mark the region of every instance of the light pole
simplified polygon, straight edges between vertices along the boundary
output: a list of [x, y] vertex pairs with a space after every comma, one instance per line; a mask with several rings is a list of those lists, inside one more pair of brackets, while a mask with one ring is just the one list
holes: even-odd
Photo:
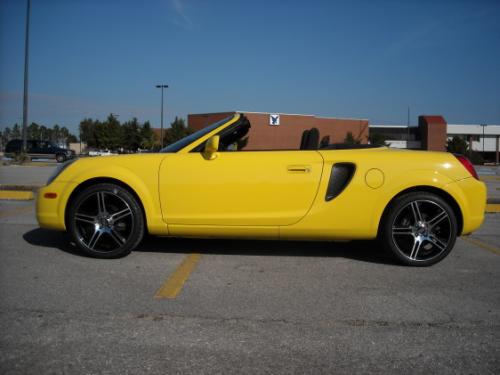
[[484, 159], [485, 145], [485, 127], [488, 125], [484, 124], [481, 124], [482, 128], [482, 155]]
[[22, 150], [25, 154], [27, 147], [27, 134], [28, 112], [28, 74], [29, 52], [29, 35], [30, 13], [30, 0], [27, 0], [27, 10], [26, 23], [25, 46], [25, 55], [24, 78], [24, 84], [23, 107], [23, 120], [22, 139], [23, 137]]
[[170, 86], [163, 84], [159, 84], [161, 85], [156, 85], [156, 88], [161, 88], [161, 120], [160, 139], [160, 144], [162, 149], [163, 147], [163, 105], [164, 99], [163, 101], [164, 96], [164, 92], [163, 94], [164, 89], [169, 87]]

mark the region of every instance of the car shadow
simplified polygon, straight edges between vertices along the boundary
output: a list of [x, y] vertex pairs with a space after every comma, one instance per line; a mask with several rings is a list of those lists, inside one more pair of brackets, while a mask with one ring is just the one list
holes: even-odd
[[[135, 251], [142, 252], [169, 253], [183, 253], [187, 254], [194, 253], [220, 255], [255, 256], [318, 257], [338, 257], [373, 263], [379, 263], [393, 265], [397, 264], [390, 255], [385, 252], [376, 241], [329, 242], [325, 241], [283, 241], [224, 239], [199, 239], [146, 236]], [[30, 244], [36, 246], [55, 248], [74, 255], [86, 257], [86, 255], [79, 251], [73, 243], [67, 233], [38, 228], [28, 231], [23, 235], [23, 239]]]

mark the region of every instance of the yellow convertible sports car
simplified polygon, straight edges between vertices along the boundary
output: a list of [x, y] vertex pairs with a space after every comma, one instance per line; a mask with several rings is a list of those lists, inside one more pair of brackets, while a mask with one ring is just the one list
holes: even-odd
[[37, 218], [41, 227], [68, 231], [79, 248], [89, 255], [102, 258], [112, 258], [126, 255], [138, 245], [146, 232], [157, 236], [317, 240], [379, 239], [398, 260], [407, 265], [424, 266], [434, 264], [447, 256], [453, 247], [457, 236], [475, 231], [483, 221], [487, 189], [479, 180], [473, 167], [466, 158], [448, 153], [400, 150], [366, 146], [352, 149], [333, 145], [319, 147], [303, 142], [299, 150], [242, 151], [251, 124], [243, 114], [235, 114], [164, 148], [158, 153], [75, 159], [61, 165], [40, 192], [37, 202]]

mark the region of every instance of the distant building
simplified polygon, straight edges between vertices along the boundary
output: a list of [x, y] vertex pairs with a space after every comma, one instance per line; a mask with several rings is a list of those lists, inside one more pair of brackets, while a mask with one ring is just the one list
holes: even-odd
[[[446, 142], [454, 136], [458, 136], [464, 139], [469, 145], [470, 149], [480, 153], [485, 161], [494, 162], [499, 165], [500, 131], [500, 125], [462, 124], [447, 124], [445, 120], [440, 116], [419, 116], [419, 126], [395, 125], [370, 125], [370, 135], [377, 133], [386, 136], [388, 146], [398, 148], [423, 149], [445, 150]], [[421, 122], [427, 118], [434, 120], [438, 119], [438, 122]], [[424, 144], [427, 138], [428, 145]]]
[[368, 120], [364, 119], [348, 119], [328, 117], [320, 117], [312, 115], [256, 112], [238, 111], [223, 112], [200, 114], [188, 114], [188, 126], [194, 130], [199, 130], [215, 122], [228, 117], [236, 113], [242, 113], [247, 117], [251, 124], [248, 141], [246, 149], [251, 150], [274, 150], [299, 149], [303, 132], [310, 129], [315, 128], [319, 131], [319, 140], [328, 137], [330, 143], [343, 143], [349, 131], [350, 133], [362, 143], [367, 143], [368, 139]]
[[[252, 126], [249, 133], [249, 138], [246, 149], [250, 150], [283, 149], [299, 149], [303, 131], [315, 128], [320, 132], [319, 139], [327, 137], [330, 143], [343, 143], [349, 132], [362, 143], [367, 143], [370, 135], [378, 133], [384, 136], [388, 145], [394, 148], [400, 148], [446, 151], [446, 142], [454, 136], [459, 136], [468, 142], [470, 149], [480, 153], [486, 161], [499, 163], [500, 133], [500, 125], [466, 124], [448, 124], [442, 116], [436, 115], [427, 115], [419, 116], [419, 126], [369, 124], [367, 119], [347, 119], [331, 117], [321, 117], [312, 115], [235, 111], [220, 112], [188, 115], [188, 127], [195, 131], [228, 117], [236, 113], [243, 113], [249, 120]], [[159, 140], [159, 129], [153, 129]]]

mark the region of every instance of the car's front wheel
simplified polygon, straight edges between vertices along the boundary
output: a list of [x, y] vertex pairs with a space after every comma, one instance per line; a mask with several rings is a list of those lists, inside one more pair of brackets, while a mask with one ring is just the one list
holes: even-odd
[[126, 189], [118, 185], [107, 183], [101, 183], [89, 187], [83, 190], [73, 199], [68, 211], [67, 222], [68, 230], [78, 248], [89, 255], [98, 258], [115, 258], [125, 256], [137, 246], [142, 239], [145, 229], [145, 222], [142, 210], [136, 198]]
[[388, 208], [383, 220], [380, 233], [380, 237], [386, 249], [390, 252], [402, 263], [413, 266], [430, 266], [440, 261], [450, 253], [455, 243], [458, 230], [457, 218], [453, 210], [447, 202], [437, 195], [425, 192], [412, 192], [396, 198]]

